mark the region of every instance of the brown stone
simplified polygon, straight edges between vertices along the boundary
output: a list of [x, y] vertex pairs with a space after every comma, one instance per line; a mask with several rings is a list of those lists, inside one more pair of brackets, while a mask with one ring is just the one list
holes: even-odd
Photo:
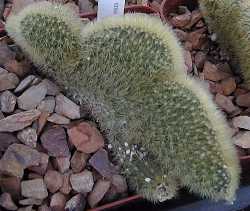
[[65, 208], [66, 211], [83, 211], [86, 205], [86, 203], [84, 195], [80, 194], [78, 194], [74, 196], [68, 201], [67, 202]]
[[93, 178], [93, 176], [91, 172], [87, 170], [84, 170], [83, 172], [75, 174], [72, 174], [70, 177], [70, 182], [73, 189], [74, 190], [79, 193], [87, 193], [91, 191], [93, 187], [94, 183]]
[[12, 144], [11, 147], [10, 145], [0, 161], [0, 169], [3, 173], [11, 176], [22, 177], [24, 172], [24, 169], [33, 166], [39, 165], [41, 158], [41, 154], [37, 151], [25, 145], [21, 144]]
[[21, 179], [17, 177], [0, 177], [0, 186], [2, 191], [5, 192], [9, 193], [12, 197], [13, 199], [18, 200], [20, 198], [21, 190]]
[[50, 96], [47, 97], [42, 101], [41, 102], [38, 106], [37, 109], [43, 112], [53, 113], [55, 106], [55, 101], [54, 97]]
[[178, 28], [182, 28], [190, 23], [191, 19], [191, 14], [190, 12], [186, 12], [186, 13], [179, 15], [175, 15], [177, 16], [172, 17], [170, 21], [173, 26]]
[[24, 197], [32, 198], [37, 199], [45, 199], [48, 195], [47, 189], [45, 184], [43, 180], [44, 179], [34, 179], [32, 180], [22, 181], [21, 184], [21, 192]]
[[48, 117], [48, 121], [53, 123], [61, 125], [64, 124], [69, 124], [70, 122], [71, 121], [67, 118], [58, 114], [54, 113], [52, 115]]
[[204, 78], [205, 80], [218, 81], [228, 78], [231, 76], [229, 73], [221, 71], [217, 68], [217, 66], [208, 61], [206, 61], [204, 65], [203, 71], [204, 73]]
[[112, 178], [111, 183], [113, 187], [114, 189], [115, 187], [116, 192], [119, 193], [126, 193], [128, 189], [127, 183], [125, 178], [123, 176], [116, 174], [111, 176], [113, 177]]
[[6, 90], [8, 91], [4, 91], [1, 95], [0, 100], [1, 106], [0, 104], [1, 110], [1, 111], [5, 113], [10, 113], [14, 111], [16, 103], [16, 99], [15, 95], [13, 95], [10, 91]]
[[60, 94], [56, 96], [56, 106], [55, 111], [57, 114], [65, 116], [69, 118], [70, 119], [79, 119], [80, 117], [80, 107], [73, 102], [72, 101], [61, 94]]
[[208, 81], [209, 87], [209, 91], [213, 94], [217, 94], [218, 93], [222, 95], [223, 95], [223, 90], [221, 84], [216, 82], [210, 81]]
[[53, 158], [52, 163], [53, 161], [53, 165], [60, 173], [64, 173], [69, 170], [70, 166], [70, 156], [66, 157], [59, 157]]
[[238, 128], [247, 129], [245, 130], [250, 130], [250, 117], [246, 116], [238, 116], [234, 118], [233, 118], [232, 122], [234, 127]]
[[195, 31], [190, 32], [188, 35], [188, 41], [192, 43], [192, 49], [195, 49], [200, 50], [203, 44], [206, 42], [207, 38], [206, 34], [203, 33], [205, 32], [204, 28], [200, 28], [202, 29], [199, 29]]
[[104, 146], [104, 140], [102, 136], [98, 130], [93, 126], [86, 122], [83, 122], [73, 127], [69, 129], [68, 128], [68, 132], [69, 138], [71, 142], [77, 149], [79, 151], [86, 153], [92, 153], [96, 151]]
[[11, 133], [8, 133], [0, 132], [0, 152], [4, 152], [10, 145], [14, 143], [18, 143], [19, 142], [17, 138]]
[[236, 88], [236, 83], [234, 78], [230, 77], [231, 78], [227, 78], [221, 81], [221, 85], [223, 92], [224, 95], [229, 95], [233, 93]]
[[74, 173], [78, 173], [82, 171], [85, 167], [87, 163], [87, 161], [89, 157], [89, 155], [78, 151], [75, 151], [75, 152], [72, 157], [71, 160], [71, 168]]
[[28, 73], [30, 71], [31, 67], [30, 63], [26, 60], [19, 62], [16, 60], [11, 60], [9, 61], [4, 64], [4, 68], [10, 72], [11, 73], [13, 73], [20, 77], [22, 77]]
[[44, 181], [48, 189], [51, 193], [54, 193], [62, 187], [63, 183], [63, 174], [62, 176], [59, 172], [52, 170], [48, 170], [50, 171], [47, 171], [44, 177]]
[[49, 156], [47, 154], [40, 152], [40, 162], [38, 166], [34, 166], [27, 168], [31, 171], [38, 173], [40, 175], [44, 175], [47, 169], [49, 161]]
[[89, 204], [91, 208], [95, 207], [102, 199], [110, 187], [110, 181], [102, 180], [98, 180], [95, 185], [92, 191], [88, 196], [88, 200], [87, 198]]
[[5, 118], [0, 120], [0, 132], [12, 132], [16, 131], [21, 130], [26, 127], [32, 124], [32, 122], [39, 118], [41, 112], [37, 110], [32, 110], [28, 111], [22, 112], [15, 114], [11, 115]]
[[72, 173], [71, 171], [64, 173], [63, 178], [63, 184], [61, 188], [60, 187], [60, 192], [66, 195], [70, 193], [72, 189], [70, 182], [70, 177]]
[[206, 54], [204, 52], [200, 51], [198, 51], [195, 55], [194, 62], [196, 66], [198, 69], [202, 69], [206, 60]]
[[244, 107], [250, 107], [250, 93], [245, 93], [247, 94], [244, 94], [237, 96], [236, 101], [237, 105]]
[[200, 11], [201, 10], [193, 10], [191, 14], [191, 20], [189, 24], [184, 27], [186, 28], [190, 28], [197, 23], [202, 19], [202, 15]]
[[47, 92], [47, 87], [42, 83], [39, 84], [31, 87], [25, 91], [22, 95], [18, 97], [17, 101], [18, 103], [18, 107], [24, 110], [28, 110], [35, 109], [39, 104], [45, 97]]
[[39, 136], [45, 126], [47, 122], [48, 116], [49, 118], [49, 113], [45, 112], [42, 112], [37, 122], [38, 122], [38, 126], [37, 133]]
[[50, 204], [50, 208], [51, 207], [53, 211], [55, 210], [56, 211], [64, 211], [64, 208], [66, 204], [67, 199], [66, 196], [65, 197], [62, 193], [58, 192], [58, 193], [53, 194], [51, 198]]
[[218, 93], [217, 95], [216, 93], [215, 102], [216, 102], [218, 106], [228, 113], [232, 113], [236, 111], [237, 109], [238, 111], [238, 107], [237, 107], [233, 104], [231, 99], [225, 96]]
[[13, 201], [10, 194], [8, 193], [2, 193], [0, 196], [0, 206], [6, 209], [7, 210], [17, 210], [18, 208]]
[[20, 141], [26, 145], [31, 147], [34, 148], [36, 147], [37, 141], [37, 134], [35, 129], [30, 127], [24, 129], [23, 130], [18, 132], [17, 136]]
[[41, 139], [42, 146], [47, 150], [49, 155], [51, 156], [58, 157], [64, 156], [66, 157], [70, 155], [66, 134], [63, 128], [59, 127], [55, 128], [52, 128], [46, 131], [42, 134], [40, 139]]
[[0, 74], [0, 91], [8, 90], [16, 88], [17, 84], [18, 86], [19, 81], [18, 77], [15, 74], [11, 73], [6, 73], [4, 74]]
[[107, 151], [103, 149], [100, 149], [90, 158], [89, 163], [92, 167], [100, 173], [103, 177], [107, 178], [111, 178], [113, 171], [111, 164], [109, 160]]

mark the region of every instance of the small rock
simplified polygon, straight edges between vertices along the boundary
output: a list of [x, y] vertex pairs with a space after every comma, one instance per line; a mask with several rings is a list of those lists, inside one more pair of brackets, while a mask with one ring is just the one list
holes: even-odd
[[88, 123], [84, 122], [83, 122], [73, 127], [69, 129], [68, 128], [68, 133], [69, 139], [73, 145], [78, 149], [76, 150], [86, 153], [92, 153], [96, 151], [104, 146], [104, 140], [102, 136], [99, 131]]
[[115, 187], [116, 192], [119, 193], [126, 193], [128, 189], [127, 183], [125, 178], [123, 176], [116, 174], [111, 176], [113, 177], [112, 178], [111, 183], [113, 187], [114, 189]]
[[209, 91], [213, 94], [217, 94], [218, 93], [222, 95], [223, 95], [223, 90], [221, 84], [216, 82], [211, 81], [207, 81], [209, 85]]
[[23, 91], [30, 86], [36, 77], [34, 75], [30, 75], [28, 76], [19, 83], [19, 84], [14, 91], [16, 93], [22, 92]]
[[102, 176], [107, 178], [111, 178], [113, 172], [111, 164], [109, 160], [107, 151], [103, 149], [100, 149], [90, 158], [89, 163], [93, 168], [99, 172]]
[[227, 78], [221, 81], [221, 85], [223, 92], [224, 95], [229, 95], [233, 93], [236, 88], [236, 83], [234, 78], [230, 77], [231, 78]]
[[57, 157], [53, 159], [53, 164], [56, 169], [59, 169], [57, 170], [61, 173], [64, 173], [69, 170], [70, 166], [70, 156], [66, 157]]
[[38, 166], [34, 166], [27, 168], [31, 171], [38, 173], [40, 175], [44, 175], [47, 169], [49, 161], [49, 156], [47, 154], [40, 152], [40, 162]]
[[22, 131], [18, 132], [17, 137], [21, 142], [28, 146], [33, 147], [31, 148], [36, 148], [37, 140], [37, 134], [35, 129], [30, 127], [23, 129]]
[[80, 107], [73, 102], [72, 101], [61, 94], [60, 94], [56, 96], [56, 105], [55, 112], [59, 114], [67, 117], [71, 119], [79, 119], [80, 117]]
[[41, 158], [41, 154], [37, 151], [25, 145], [21, 144], [12, 144], [12, 145], [8, 147], [1, 160], [0, 161], [0, 171], [11, 176], [22, 177], [25, 169], [31, 166], [35, 166], [39, 165]]
[[49, 116], [47, 120], [50, 122], [61, 125], [64, 124], [69, 124], [70, 122], [71, 121], [67, 118], [63, 116], [56, 114], [58, 113], [54, 113], [50, 116]]
[[187, 36], [188, 36], [187, 32], [184, 31], [179, 29], [174, 29], [174, 31], [177, 37], [180, 41], [186, 41], [187, 40]]
[[0, 152], [4, 152], [10, 145], [14, 143], [18, 143], [19, 142], [17, 138], [11, 133], [4, 133], [0, 132]]
[[185, 63], [187, 70], [188, 73], [192, 72], [193, 68], [192, 57], [190, 53], [190, 51], [184, 50], [184, 55]]
[[4, 65], [4, 68], [10, 72], [11, 73], [13, 73], [20, 77], [22, 77], [30, 71], [31, 67], [30, 63], [26, 60], [19, 62], [16, 60], [9, 60], [11, 61], [7, 61]]
[[50, 96], [48, 97], [47, 97], [42, 101], [41, 102], [38, 106], [37, 109], [43, 112], [53, 113], [55, 106], [55, 101], [54, 97]]
[[92, 191], [88, 196], [88, 202], [91, 208], [95, 207], [102, 199], [110, 187], [110, 181], [102, 180], [98, 180], [95, 185]]
[[8, 193], [4, 193], [0, 195], [0, 206], [1, 206], [6, 209], [9, 210], [17, 210], [18, 208], [13, 201], [10, 194]]
[[240, 133], [234, 137], [234, 144], [240, 147], [245, 149], [249, 149], [250, 147], [250, 132], [248, 131], [246, 132], [244, 132]]
[[38, 126], [37, 131], [37, 133], [39, 136], [45, 126], [47, 122], [48, 116], [49, 118], [49, 113], [45, 112], [42, 112], [38, 120], [37, 119]]
[[71, 160], [71, 168], [74, 173], [78, 173], [82, 171], [85, 167], [87, 163], [87, 161], [89, 157], [89, 155], [81, 152], [75, 151], [75, 152], [72, 157]]
[[87, 170], [84, 170], [83, 172], [75, 174], [72, 174], [70, 177], [70, 182], [73, 189], [74, 190], [79, 193], [87, 193], [91, 191], [93, 187], [94, 183], [93, 176], [91, 172]]
[[205, 80], [218, 81], [228, 78], [231, 76], [229, 73], [220, 71], [221, 70], [218, 70], [217, 66], [213, 64], [208, 61], [206, 61], [204, 65], [203, 72], [204, 72], [204, 76]]
[[82, 194], [78, 194], [74, 196], [68, 201], [67, 202], [65, 207], [65, 211], [83, 211], [85, 209], [86, 203], [85, 198]]
[[223, 62], [225, 63], [220, 63], [216, 65], [219, 71], [225, 72], [230, 74], [231, 75], [233, 73], [230, 66], [227, 62]]
[[233, 104], [231, 99], [225, 96], [218, 93], [217, 95], [216, 93], [215, 101], [220, 108], [221, 108], [225, 111], [230, 114], [231, 113], [236, 112], [234, 111], [238, 110], [238, 107], [237, 107]]
[[60, 192], [66, 195], [70, 193], [72, 189], [70, 182], [70, 177], [72, 173], [70, 172], [66, 172], [65, 174], [64, 172], [63, 179], [63, 184], [61, 188], [60, 187]]
[[35, 179], [33, 180], [22, 181], [21, 184], [21, 192], [24, 197], [32, 198], [37, 199], [45, 199], [48, 195], [47, 189], [45, 184], [43, 180], [44, 179]]
[[45, 204], [41, 206], [39, 206], [38, 211], [52, 211], [52, 209]]
[[51, 206], [52, 210], [59, 211], [63, 211], [66, 204], [67, 198], [66, 200], [66, 195], [65, 197], [62, 193], [58, 192], [58, 193], [53, 194], [51, 198], [50, 204], [50, 208]]
[[36, 211], [32, 209], [33, 206], [32, 205], [30, 206], [23, 207], [18, 209], [17, 211]]
[[237, 96], [236, 101], [237, 105], [244, 107], [250, 107], [250, 93], [245, 93], [247, 94], [244, 94]]
[[206, 54], [204, 52], [200, 51], [198, 51], [195, 55], [194, 62], [196, 66], [198, 69], [202, 69], [204, 66], [204, 64], [206, 60]]
[[42, 83], [39, 84], [35, 86], [33, 86], [28, 89], [20, 96], [19, 96], [17, 101], [18, 103], [19, 108], [23, 109], [24, 110], [30, 110], [36, 108], [40, 102], [44, 99], [47, 92], [47, 87]]
[[18, 77], [15, 74], [11, 73], [6, 73], [4, 74], [0, 74], [0, 91], [8, 90], [16, 88], [17, 84], [18, 86], [19, 81]]
[[0, 185], [2, 192], [6, 192], [10, 194], [15, 201], [19, 200], [21, 193], [21, 179], [17, 177], [0, 177]]
[[0, 42], [0, 65], [3, 66], [6, 61], [9, 61], [14, 59], [15, 57], [15, 53], [12, 51], [10, 49], [6, 43], [2, 42]]
[[41, 205], [43, 201], [42, 199], [27, 198], [27, 199], [20, 200], [19, 203], [19, 204], [24, 205]]
[[202, 15], [200, 11], [201, 10], [193, 10], [191, 14], [191, 19], [190, 23], [186, 26], [184, 27], [186, 28], [190, 28], [197, 23], [202, 19]]
[[191, 14], [190, 12], [186, 12], [186, 13], [179, 15], [175, 16], [170, 20], [172, 21], [170, 21], [173, 26], [178, 28], [182, 28], [190, 23], [191, 19]]
[[32, 124], [32, 122], [39, 118], [41, 112], [37, 110], [32, 110], [28, 111], [22, 112], [12, 115], [0, 120], [0, 132], [12, 132], [21, 130], [28, 126]]
[[193, 31], [188, 34], [188, 38], [187, 40], [192, 43], [192, 49], [194, 49], [198, 50], [202, 49], [202, 45], [206, 42], [207, 38], [205, 34], [204, 33], [204, 28], [200, 28], [202, 29], [199, 29], [195, 31]]
[[0, 108], [1, 106], [1, 111], [5, 113], [10, 113], [14, 111], [16, 103], [16, 99], [15, 95], [14, 95], [9, 91], [8, 90], [4, 92], [1, 95], [0, 100], [1, 104]]
[[59, 172], [52, 170], [48, 170], [44, 177], [44, 181], [48, 189], [51, 193], [55, 193], [56, 191], [60, 189], [63, 184], [63, 177]]
[[245, 130], [250, 130], [250, 117], [246, 116], [240, 116], [233, 118], [232, 122], [234, 127], [238, 128], [247, 129]]
[[46, 85], [47, 89], [47, 95], [54, 96], [58, 95], [60, 91], [59, 87], [54, 84], [54, 83], [47, 79], [45, 79], [41, 82]]
[[52, 156], [57, 157], [64, 156], [66, 157], [70, 155], [69, 149], [67, 141], [66, 134], [63, 128], [59, 127], [55, 128], [53, 128], [46, 131], [41, 135], [41, 142], [43, 147], [47, 150], [49, 155]]

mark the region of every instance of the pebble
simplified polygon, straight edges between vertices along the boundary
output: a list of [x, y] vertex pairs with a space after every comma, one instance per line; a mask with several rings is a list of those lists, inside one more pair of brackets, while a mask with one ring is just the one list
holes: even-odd
[[0, 196], [0, 206], [1, 206], [7, 210], [17, 210], [18, 208], [12, 199], [10, 194], [8, 193], [2, 193]]
[[87, 165], [87, 161], [89, 157], [89, 155], [88, 154], [77, 151], [76, 150], [72, 157], [70, 163], [71, 161], [71, 168], [74, 173], [78, 173], [82, 171], [85, 167]]
[[48, 192], [54, 193], [62, 187], [63, 183], [63, 175], [62, 175], [58, 172], [54, 170], [48, 170], [45, 175], [44, 177], [44, 181], [46, 185], [48, 190], [50, 191]]
[[228, 78], [231, 76], [230, 74], [226, 72], [220, 71], [216, 65], [211, 63], [212, 62], [206, 61], [204, 65], [203, 71], [204, 75], [204, 78], [205, 80], [218, 81]]
[[24, 205], [41, 205], [43, 201], [42, 199], [27, 198], [27, 199], [20, 200], [19, 203], [19, 204]]
[[40, 139], [41, 139], [42, 146], [47, 150], [49, 155], [55, 157], [59, 157], [64, 156], [66, 157], [70, 155], [66, 134], [63, 128], [59, 127], [55, 128], [52, 128], [46, 131], [42, 134]]
[[69, 200], [67, 202], [65, 208], [66, 211], [83, 211], [86, 205], [85, 197], [81, 194], [78, 194], [74, 196]]
[[45, 184], [43, 180], [44, 179], [32, 179], [34, 180], [30, 180], [22, 181], [21, 184], [21, 190], [22, 196], [30, 198], [39, 199], [45, 199], [48, 195], [47, 189]]
[[53, 158], [53, 164], [56, 169], [61, 173], [64, 173], [68, 171], [70, 167], [70, 156], [66, 157], [57, 157]]
[[250, 132], [248, 131], [246, 132], [242, 132], [238, 134], [234, 137], [234, 144], [240, 147], [245, 149], [249, 149], [250, 147]]
[[47, 95], [54, 96], [58, 95], [60, 91], [59, 87], [49, 80], [47, 79], [45, 79], [41, 82], [46, 85], [47, 89]]
[[23, 130], [18, 132], [17, 137], [21, 142], [28, 146], [33, 147], [31, 148], [36, 148], [37, 142], [37, 134], [35, 129], [30, 127], [28, 127], [24, 129]]
[[61, 94], [60, 94], [56, 96], [56, 105], [55, 112], [60, 115], [62, 115], [68, 117], [68, 118], [73, 120], [75, 119], [79, 119], [80, 117], [80, 107], [77, 105], [72, 101]]
[[17, 138], [11, 133], [6, 133], [0, 132], [0, 152], [4, 152], [10, 145], [14, 143], [18, 143], [19, 142]]
[[16, 201], [18, 201], [21, 195], [21, 178], [15, 177], [1, 177], [0, 180], [0, 184], [1, 190], [2, 192], [6, 192], [10, 194], [12, 198]]
[[67, 118], [56, 113], [54, 113], [50, 116], [49, 116], [47, 120], [50, 122], [60, 125], [67, 124], [71, 123], [69, 122], [71, 121]]
[[84, 170], [83, 172], [75, 174], [72, 174], [70, 177], [70, 182], [73, 189], [74, 190], [79, 193], [87, 193], [91, 191], [92, 191], [93, 185], [94, 187], [94, 182], [92, 172], [88, 171], [89, 170]]
[[127, 183], [125, 178], [122, 176], [117, 174], [113, 174], [115, 175], [112, 175], [111, 183], [113, 187], [114, 189], [115, 187], [116, 192], [119, 193], [126, 193], [128, 189]]
[[235, 91], [236, 87], [236, 83], [234, 78], [232, 77], [228, 78], [227, 78], [221, 81], [221, 85], [223, 93], [223, 94], [227, 96], [231, 94]]
[[172, 17], [170, 21], [173, 26], [178, 28], [182, 28], [190, 23], [191, 19], [191, 14], [190, 12], [186, 12], [186, 13], [179, 15], [173, 17], [173, 19]]
[[9, 91], [7, 91], [9, 90], [5, 91], [1, 94], [0, 99], [0, 107], [2, 112], [6, 113], [10, 113], [14, 111], [16, 103], [16, 96]]
[[50, 205], [51, 209], [54, 211], [54, 210], [57, 211], [63, 211], [66, 204], [67, 199], [66, 196], [65, 197], [62, 193], [58, 192], [54, 194], [53, 194], [51, 198]]
[[243, 129], [250, 130], [250, 117], [248, 116], [236, 116], [238, 117], [234, 117], [232, 120], [233, 126], [237, 128], [241, 128]]
[[107, 151], [103, 149], [100, 149], [90, 158], [89, 163], [94, 169], [104, 177], [107, 178], [111, 178], [112, 176], [113, 170], [111, 164], [109, 160]]
[[38, 166], [32, 166], [28, 168], [30, 171], [38, 173], [40, 175], [44, 175], [47, 169], [49, 162], [49, 156], [47, 154], [40, 152], [40, 161]]
[[38, 151], [27, 146], [22, 144], [12, 144], [12, 145], [8, 147], [0, 161], [0, 171], [11, 176], [22, 177], [25, 169], [31, 166], [38, 166], [40, 162], [41, 158], [41, 154]]
[[215, 101], [219, 107], [223, 109], [225, 111], [230, 114], [231, 113], [232, 113], [238, 110], [239, 108], [233, 104], [231, 99], [230, 98], [225, 96], [218, 93], [217, 95], [216, 93]]
[[14, 93], [18, 93], [23, 91], [30, 86], [36, 77], [34, 75], [30, 75], [28, 76], [19, 83], [19, 84], [14, 91]]
[[23, 92], [21, 96], [19, 96], [17, 100], [19, 108], [25, 110], [30, 110], [36, 108], [39, 104], [45, 97], [47, 92], [47, 87], [42, 83], [39, 84], [31, 87], [24, 92]]
[[69, 171], [63, 174], [63, 184], [61, 188], [60, 187], [60, 192], [66, 195], [70, 193], [72, 189], [70, 182], [70, 177], [72, 173], [73, 172]]
[[40, 111], [36, 110], [29, 110], [31, 111], [20, 112], [16, 114], [11, 115], [5, 118], [0, 120], [0, 132], [12, 132], [21, 130], [30, 125], [36, 120], [38, 119], [41, 113]]
[[87, 199], [89, 204], [91, 208], [95, 207], [102, 199], [109, 189], [110, 187], [110, 181], [104, 180], [98, 180], [95, 185], [93, 189], [88, 196], [88, 198]]
[[75, 146], [77, 150], [89, 154], [87, 153], [92, 153], [96, 151], [104, 146], [104, 140], [102, 136], [98, 130], [93, 126], [86, 122], [83, 122], [67, 130], [70, 142]]
[[20, 77], [23, 77], [24, 76], [30, 71], [31, 67], [30, 63], [26, 60], [24, 60], [20, 62], [16, 61], [18, 60], [13, 59], [8, 61], [4, 64], [4, 68], [7, 70], [11, 73], [13, 73]]
[[37, 108], [39, 110], [42, 112], [44, 112], [53, 113], [55, 108], [55, 101], [54, 97], [50, 96], [46, 97], [44, 100], [43, 99], [40, 103]]
[[242, 94], [236, 97], [236, 101], [237, 105], [244, 107], [250, 107], [250, 93], [245, 93], [247, 94]]
[[204, 52], [200, 51], [199, 51], [195, 54], [194, 61], [194, 62], [196, 66], [198, 69], [202, 69], [204, 66], [206, 59], [206, 54]]
[[11, 73], [3, 73], [5, 74], [0, 74], [0, 91], [11, 90], [11, 89], [15, 89], [19, 82], [19, 79], [15, 74]]

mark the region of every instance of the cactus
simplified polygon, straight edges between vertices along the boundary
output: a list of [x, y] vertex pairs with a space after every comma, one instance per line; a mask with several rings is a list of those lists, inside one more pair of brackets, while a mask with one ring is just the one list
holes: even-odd
[[[61, 68], [69, 69], [74, 67], [79, 63], [80, 49], [80, 32], [83, 26], [80, 20], [71, 8], [57, 4], [52, 4], [43, 0], [43, 2], [35, 3], [25, 7], [19, 15], [17, 21], [16, 16], [10, 16], [8, 19], [9, 24], [5, 27], [9, 33], [22, 47], [24, 51], [28, 52], [34, 62], [38, 65], [46, 66], [47, 65], [56, 69], [63, 69]], [[40, 31], [41, 27], [44, 30]]]
[[[101, 131], [109, 142], [109, 147], [118, 163], [123, 166], [123, 171], [133, 187], [145, 197], [153, 201], [162, 201], [174, 196], [178, 188], [179, 179], [182, 186], [187, 186], [190, 190], [212, 199], [224, 199], [231, 200], [237, 187], [239, 171], [235, 153], [228, 138], [227, 129], [223, 120], [214, 107], [210, 99], [203, 94], [203, 89], [198, 86], [184, 74], [184, 62], [181, 50], [175, 37], [170, 29], [155, 18], [144, 15], [130, 15], [122, 17], [108, 18], [102, 21], [88, 24], [81, 32], [79, 45], [81, 49], [79, 60], [74, 68], [69, 70], [63, 68], [54, 70], [47, 68], [42, 71], [53, 77], [58, 83], [63, 85], [67, 95], [82, 105], [82, 110], [87, 112], [98, 124]], [[37, 25], [39, 33], [35, 34], [28, 27], [24, 32], [22, 26], [27, 20], [29, 15], [21, 13], [7, 22], [8, 32], [31, 57], [42, 56], [43, 52], [32, 50], [43, 46], [43, 26]], [[19, 41], [18, 37], [23, 37], [31, 48], [26, 50], [24, 43]], [[40, 43], [33, 44], [33, 36], [40, 40]], [[216, 120], [219, 125], [212, 125]], [[195, 159], [200, 153], [202, 157]], [[18, 29], [12, 26], [18, 25]]]
[[237, 63], [240, 69], [242, 75], [245, 81], [248, 86], [250, 85], [250, 61], [247, 59], [250, 55], [250, 49], [249, 45], [250, 37], [249, 19], [250, 9], [250, 2], [247, 0], [244, 1], [240, 0], [200, 0], [200, 7], [203, 14], [208, 24], [209, 28], [217, 34], [218, 40], [222, 47], [229, 53], [234, 64]]

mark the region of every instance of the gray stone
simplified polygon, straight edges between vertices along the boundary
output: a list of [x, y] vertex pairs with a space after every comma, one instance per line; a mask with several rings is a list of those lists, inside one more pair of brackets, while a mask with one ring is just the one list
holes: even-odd
[[65, 124], [69, 124], [70, 122], [71, 121], [67, 118], [56, 113], [54, 113], [50, 116], [49, 116], [47, 120], [50, 122], [61, 125]]
[[21, 184], [21, 192], [24, 197], [32, 198], [37, 199], [45, 199], [48, 195], [47, 189], [45, 184], [43, 180], [44, 179], [35, 179], [33, 180], [22, 181]]
[[0, 74], [0, 91], [3, 91], [12, 89], [16, 88], [17, 84], [18, 86], [19, 81], [18, 77], [15, 74], [11, 73], [8, 73], [4, 74]]
[[65, 208], [66, 211], [83, 211], [86, 205], [86, 201], [84, 196], [82, 194], [78, 194], [74, 196], [68, 201], [67, 202]]
[[19, 84], [14, 91], [16, 93], [24, 91], [24, 90], [30, 86], [36, 77], [34, 75], [30, 75], [28, 76], [19, 83]]
[[19, 203], [19, 204], [24, 205], [41, 205], [43, 201], [42, 199], [27, 198], [27, 199], [20, 200]]
[[49, 80], [47, 79], [45, 79], [41, 82], [46, 85], [47, 89], [47, 95], [55, 96], [59, 94], [60, 91], [59, 87]]
[[5, 113], [10, 113], [14, 111], [16, 103], [16, 96], [9, 91], [7, 91], [9, 90], [5, 91], [1, 94], [0, 99], [1, 104], [0, 108], [1, 106], [1, 111]]
[[44, 181], [49, 191], [49, 192], [54, 193], [62, 187], [63, 183], [63, 175], [56, 171], [52, 170], [48, 170], [45, 175], [44, 177]]
[[26, 145], [27, 145], [33, 148], [36, 148], [37, 142], [37, 134], [35, 129], [30, 127], [23, 129], [22, 131], [18, 132], [17, 136], [20, 141]]
[[37, 109], [43, 112], [53, 113], [55, 106], [55, 101], [54, 97], [50, 96], [48, 97], [47, 97], [42, 101], [41, 102], [38, 106]]
[[233, 118], [232, 122], [234, 127], [238, 128], [247, 129], [245, 130], [250, 130], [250, 117], [246, 116], [238, 116], [234, 118]]
[[72, 174], [70, 177], [71, 187], [72, 185], [73, 190], [74, 190], [79, 193], [87, 193], [91, 191], [93, 187], [94, 183], [93, 176], [91, 172], [87, 170], [84, 170], [83, 172], [76, 174]]
[[65, 205], [67, 200], [66, 198], [67, 197], [62, 194], [63, 193], [58, 192], [54, 194], [53, 194], [51, 198], [50, 205], [50, 207], [53, 209], [51, 210], [60, 211], [64, 210]]
[[3, 193], [2, 195], [1, 193], [0, 200], [0, 206], [1, 206], [6, 209], [9, 210], [17, 210], [17, 207], [13, 201], [10, 194], [8, 193]]
[[20, 96], [19, 96], [17, 100], [19, 108], [20, 108], [24, 110], [30, 110], [36, 108], [39, 104], [45, 97], [47, 92], [47, 87], [42, 83], [39, 84], [35, 86], [33, 86], [28, 89]]

